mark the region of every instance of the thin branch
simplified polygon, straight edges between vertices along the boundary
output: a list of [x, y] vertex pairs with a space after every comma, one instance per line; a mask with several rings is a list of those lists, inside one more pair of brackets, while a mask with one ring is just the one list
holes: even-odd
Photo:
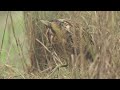
[[52, 52], [41, 42], [37, 39], [35, 40], [40, 43], [50, 54]]

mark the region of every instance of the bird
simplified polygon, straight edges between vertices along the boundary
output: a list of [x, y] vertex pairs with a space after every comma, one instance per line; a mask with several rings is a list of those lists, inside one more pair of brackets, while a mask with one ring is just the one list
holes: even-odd
[[67, 20], [63, 19], [57, 19], [53, 20], [49, 20], [51, 21], [45, 20], [40, 20], [46, 27], [47, 29], [45, 33], [45, 34], [48, 39], [50, 43], [54, 43], [52, 42], [55, 41], [57, 38], [57, 41], [62, 42], [66, 41], [65, 40], [65, 34], [67, 33], [72, 34], [72, 31], [71, 33], [70, 29], [72, 26]]
[[[65, 45], [65, 42], [68, 49], [69, 48], [67, 52], [70, 53], [74, 54], [73, 55], [75, 54], [74, 49], [75, 48], [76, 48], [77, 52], [78, 55], [80, 53], [79, 49], [80, 51], [79, 47], [80, 48], [79, 46], [77, 47], [73, 47], [73, 41], [74, 43], [72, 35], [73, 35], [73, 34], [71, 30], [71, 26], [72, 28], [73, 26], [68, 20], [64, 19], [56, 19], [54, 20], [49, 20], [51, 21], [45, 20], [40, 20], [46, 27], [47, 29], [45, 33], [46, 36], [50, 44], [54, 44], [54, 42], [57, 43], [54, 41], [61, 42], [62, 42], [62, 45]], [[92, 49], [93, 49], [92, 47], [94, 46], [94, 42], [92, 38], [90, 33], [85, 29], [82, 34], [83, 42], [82, 42], [84, 45], [85, 46], [83, 52], [85, 54], [85, 58], [87, 59], [91, 59], [89, 60], [93, 61], [93, 58], [92, 51], [93, 53]], [[60, 45], [59, 43], [58, 45]]]

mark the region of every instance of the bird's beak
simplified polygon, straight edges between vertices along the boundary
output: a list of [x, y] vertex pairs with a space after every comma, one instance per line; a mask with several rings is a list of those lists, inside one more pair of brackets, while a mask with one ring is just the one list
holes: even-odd
[[51, 24], [49, 21], [45, 20], [40, 20], [42, 23], [48, 26]]

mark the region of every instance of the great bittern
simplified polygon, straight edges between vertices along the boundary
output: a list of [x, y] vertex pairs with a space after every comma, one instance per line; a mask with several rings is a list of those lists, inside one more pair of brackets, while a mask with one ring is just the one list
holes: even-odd
[[[47, 38], [52, 45], [54, 41], [57, 40], [57, 42], [62, 42], [62, 45], [65, 45], [65, 43], [63, 42], [67, 41], [67, 45], [70, 50], [67, 52], [73, 52], [71, 53], [75, 54], [75, 48], [76, 48], [77, 51], [78, 49], [77, 54], [81, 53], [79, 52], [80, 48], [79, 50], [80, 47], [79, 46], [73, 48], [73, 44], [74, 46], [73, 41], [74, 43], [72, 36], [71, 27], [72, 27], [71, 23], [68, 22], [68, 20], [62, 19], [56, 19], [58, 20], [53, 20], [49, 21], [45, 20], [41, 20], [41, 21], [46, 27], [47, 28], [46, 33]], [[82, 47], [86, 50], [83, 50], [83, 52], [85, 55], [86, 59], [89, 59], [87, 58], [91, 59], [92, 62], [93, 58], [92, 52], [95, 52], [91, 50], [94, 48], [92, 48], [94, 44], [93, 40], [90, 33], [88, 31], [84, 30], [83, 29], [82, 35], [82, 39], [83, 37], [82, 44], [86, 47]], [[78, 41], [80, 40], [78, 39], [77, 39]], [[73, 27], [74, 29], [74, 24]], [[77, 36], [76, 33], [75, 35]]]
[[49, 21], [45, 20], [41, 20], [42, 23], [46, 25], [47, 29], [46, 31], [46, 35], [49, 41], [49, 42], [53, 42], [54, 40], [55, 39], [56, 39], [60, 42], [64, 40], [65, 38], [65, 33], [67, 32], [71, 34], [73, 33], [70, 31], [71, 26], [72, 26], [67, 20], [63, 19], [56, 19], [58, 20], [53, 20]]

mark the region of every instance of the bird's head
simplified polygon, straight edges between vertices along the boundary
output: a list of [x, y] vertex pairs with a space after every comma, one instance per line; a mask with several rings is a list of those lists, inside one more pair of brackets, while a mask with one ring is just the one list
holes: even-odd
[[72, 32], [70, 30], [72, 26], [70, 22], [68, 21], [70, 20], [64, 19], [57, 19], [60, 23], [60, 25], [62, 29], [63, 30], [65, 30], [70, 33]]
[[54, 20], [49, 21], [45, 20], [39, 20], [47, 27], [45, 28], [49, 28], [49, 31], [50, 29], [53, 33], [62, 35], [63, 34], [67, 32], [71, 34], [73, 33], [70, 31], [72, 26], [70, 22], [68, 20], [64, 19], [56, 19]]

